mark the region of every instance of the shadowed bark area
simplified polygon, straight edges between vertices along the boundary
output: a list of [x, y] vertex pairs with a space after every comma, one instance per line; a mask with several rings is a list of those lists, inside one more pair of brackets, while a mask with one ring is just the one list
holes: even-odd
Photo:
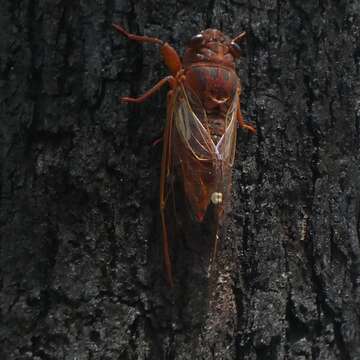
[[[1, 156], [0, 249], [0, 359], [8, 360], [167, 359], [171, 360], [200, 359], [296, 359], [351, 360], [360, 358], [360, 275], [359, 208], [360, 34], [360, 7], [357, 0], [289, 0], [131, 1], [3, 0], [1, 13], [0, 54], [0, 152]], [[118, 95], [138, 96], [167, 74], [156, 46], [135, 44], [119, 36], [110, 26], [115, 21], [135, 33], [156, 36], [171, 43], [182, 53], [189, 37], [210, 26], [233, 36], [247, 30], [247, 39], [238, 70], [243, 85], [242, 108], [246, 118], [257, 124], [256, 136], [239, 130], [233, 185], [232, 210], [221, 235], [217, 260], [207, 277], [209, 244], [199, 241], [199, 228], [194, 227], [194, 239], [172, 244], [175, 288], [167, 289], [162, 264], [160, 220], [158, 206], [161, 146], [151, 146], [163, 129], [166, 111], [166, 90], [138, 107], [118, 104]]]

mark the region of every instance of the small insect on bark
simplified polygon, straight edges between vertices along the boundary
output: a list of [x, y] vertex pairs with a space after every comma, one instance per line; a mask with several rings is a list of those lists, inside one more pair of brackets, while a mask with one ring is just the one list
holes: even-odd
[[[169, 216], [176, 216], [170, 213], [175, 206], [170, 198], [174, 196], [174, 178], [180, 182], [187, 206], [196, 221], [201, 223], [210, 206], [216, 214], [216, 229], [223, 220], [225, 211], [230, 199], [232, 172], [235, 154], [237, 125], [255, 134], [255, 129], [244, 121], [240, 108], [241, 84], [235, 70], [235, 60], [239, 58], [241, 53], [238, 43], [244, 39], [245, 31], [232, 39], [215, 29], [207, 29], [192, 38], [187, 47], [182, 61], [174, 48], [167, 43], [157, 38], [131, 34], [117, 24], [112, 25], [122, 35], [133, 41], [158, 44], [165, 63], [171, 74], [161, 80], [152, 88], [138, 98], [120, 97], [121, 101], [131, 103], [142, 103], [167, 83], [170, 87], [167, 97], [167, 117], [163, 137], [163, 148], [160, 183], [160, 210], [163, 238], [163, 250], [166, 275], [169, 283], [173, 287], [172, 268], [169, 247]], [[214, 255], [216, 252], [217, 233], [214, 240]]]

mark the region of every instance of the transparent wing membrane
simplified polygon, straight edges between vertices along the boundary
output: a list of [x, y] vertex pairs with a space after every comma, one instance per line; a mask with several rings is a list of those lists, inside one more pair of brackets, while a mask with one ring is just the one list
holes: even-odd
[[228, 201], [230, 195], [231, 183], [231, 172], [234, 160], [237, 124], [236, 112], [238, 104], [238, 100], [235, 96], [224, 119], [225, 126], [225, 130], [217, 144], [215, 144], [208, 129], [206, 127], [207, 122], [206, 111], [201, 106], [195, 97], [191, 94], [182, 86], [176, 96], [174, 111], [174, 124], [175, 124], [173, 144], [173, 154], [175, 161], [176, 171], [181, 173], [185, 194], [192, 209], [197, 219], [201, 222], [211, 201], [215, 202], [219, 205], [220, 213], [224, 213], [224, 206]]

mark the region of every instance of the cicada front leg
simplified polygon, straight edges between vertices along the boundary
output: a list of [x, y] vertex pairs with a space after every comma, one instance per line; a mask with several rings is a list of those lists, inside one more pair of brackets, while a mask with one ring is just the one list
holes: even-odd
[[157, 38], [153, 37], [143, 36], [132, 34], [128, 32], [120, 26], [116, 24], [113, 24], [113, 27], [121, 34], [131, 40], [139, 42], [144, 42], [157, 44], [161, 46], [160, 50], [163, 57], [165, 63], [168, 68], [174, 77], [182, 68], [181, 60], [178, 54], [174, 48], [169, 44]]
[[176, 82], [175, 78], [171, 75], [169, 75], [161, 80], [153, 87], [144, 94], [141, 96], [137, 98], [129, 97], [120, 97], [120, 101], [124, 102], [137, 103], [141, 103], [143, 102], [153, 95], [163, 87], [166, 83], [170, 84], [171, 88], [175, 87], [176, 83]]

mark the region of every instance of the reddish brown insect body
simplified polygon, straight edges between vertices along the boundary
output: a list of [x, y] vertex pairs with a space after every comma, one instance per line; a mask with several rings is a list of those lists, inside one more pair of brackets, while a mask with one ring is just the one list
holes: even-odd
[[161, 52], [171, 75], [158, 82], [155, 86], [139, 98], [122, 97], [121, 101], [140, 103], [160, 89], [165, 83], [169, 83], [167, 119], [163, 140], [163, 152], [160, 185], [160, 207], [163, 235], [164, 258], [168, 282], [173, 285], [168, 239], [167, 216], [166, 212], [169, 207], [169, 198], [174, 195], [174, 177], [180, 179], [188, 206], [197, 221], [202, 222], [211, 202], [214, 205], [217, 223], [221, 223], [224, 216], [225, 208], [229, 201], [231, 186], [231, 174], [235, 153], [237, 124], [255, 133], [253, 126], [246, 125], [241, 114], [239, 97], [241, 92], [240, 81], [235, 71], [235, 59], [241, 55], [237, 42], [244, 38], [245, 32], [231, 40], [219, 31], [214, 29], [205, 30], [192, 38], [186, 51], [182, 63], [177, 53], [170, 45], [156, 38], [130, 34], [118, 25], [113, 25], [121, 34], [135, 41], [161, 44]]

